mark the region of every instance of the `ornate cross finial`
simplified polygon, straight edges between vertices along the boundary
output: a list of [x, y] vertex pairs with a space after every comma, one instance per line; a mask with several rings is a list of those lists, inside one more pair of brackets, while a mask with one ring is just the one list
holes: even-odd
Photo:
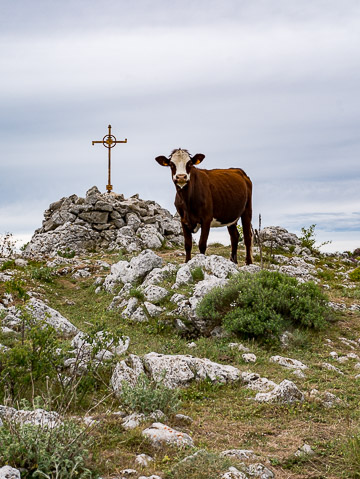
[[102, 143], [107, 149], [108, 147], [108, 183], [106, 186], [107, 191], [110, 193], [113, 187], [112, 188], [111, 181], [111, 149], [118, 143], [127, 143], [127, 139], [123, 140], [125, 141], [120, 141], [116, 140], [115, 136], [111, 134], [111, 125], [107, 125], [109, 130], [108, 134], [104, 136], [103, 140], [97, 141], [92, 141], [92, 146], [96, 143]]

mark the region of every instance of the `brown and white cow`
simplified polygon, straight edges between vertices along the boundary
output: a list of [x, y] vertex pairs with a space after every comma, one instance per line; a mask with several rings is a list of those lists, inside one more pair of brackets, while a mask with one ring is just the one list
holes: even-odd
[[192, 239], [192, 234], [201, 229], [199, 244], [200, 253], [205, 254], [210, 227], [216, 227], [227, 226], [230, 235], [232, 250], [230, 259], [237, 264], [237, 252], [239, 233], [236, 226], [239, 219], [241, 219], [246, 250], [246, 264], [252, 264], [252, 232], [251, 228], [252, 210], [252, 183], [250, 179], [242, 169], [237, 168], [205, 170], [207, 169], [199, 169], [194, 166], [200, 164], [206, 156], [202, 154], [190, 155], [188, 151], [183, 149], [175, 149], [168, 158], [164, 156], [159, 156], [154, 159], [162, 166], [170, 166], [173, 181], [176, 188], [175, 206], [180, 216], [185, 240], [186, 262], [191, 259]]

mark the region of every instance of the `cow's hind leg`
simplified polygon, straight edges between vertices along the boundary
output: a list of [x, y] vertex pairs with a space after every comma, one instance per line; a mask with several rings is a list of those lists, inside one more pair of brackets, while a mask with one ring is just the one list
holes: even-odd
[[248, 265], [253, 263], [252, 248], [252, 230], [251, 226], [252, 212], [251, 204], [246, 206], [246, 208], [241, 218], [242, 223], [244, 240], [246, 251], [246, 264]]
[[205, 223], [207, 224], [202, 224], [201, 229], [201, 233], [199, 241], [199, 250], [201, 254], [205, 254], [207, 246], [207, 242], [209, 234], [210, 228], [210, 223]]
[[189, 228], [183, 223], [182, 224], [184, 239], [184, 244], [185, 248], [186, 256], [185, 262], [187, 262], [191, 259], [192, 241], [192, 234]]
[[236, 264], [237, 264], [237, 252], [239, 237], [240, 236], [236, 224], [235, 224], [228, 226], [228, 230], [231, 240], [231, 251], [230, 260]]

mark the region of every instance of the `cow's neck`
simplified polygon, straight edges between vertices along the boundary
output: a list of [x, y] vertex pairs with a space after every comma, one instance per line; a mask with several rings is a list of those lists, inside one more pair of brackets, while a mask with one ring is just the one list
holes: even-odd
[[177, 193], [180, 197], [187, 205], [191, 204], [194, 193], [196, 191], [196, 187], [197, 177], [198, 171], [194, 168], [193, 168], [190, 175], [190, 180], [187, 186], [182, 189], [177, 189]]

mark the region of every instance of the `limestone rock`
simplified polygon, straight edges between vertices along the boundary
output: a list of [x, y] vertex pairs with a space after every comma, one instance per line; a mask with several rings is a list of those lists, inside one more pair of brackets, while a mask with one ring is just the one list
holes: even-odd
[[144, 294], [147, 300], [151, 302], [155, 301], [159, 301], [166, 297], [168, 295], [168, 291], [166, 289], [156, 285], [149, 285], [144, 288]]
[[259, 374], [248, 372], [241, 373], [241, 378], [246, 385], [247, 388], [253, 390], [263, 392], [268, 392], [273, 390], [277, 385], [276, 383], [266, 378], [262, 378]]
[[273, 362], [277, 363], [282, 366], [291, 369], [307, 369], [307, 366], [301, 362], [301, 361], [285, 357], [280, 356], [276, 355], [278, 356], [272, 356], [270, 359], [271, 362]]
[[248, 478], [244, 473], [240, 471], [235, 467], [231, 466], [228, 471], [221, 476], [221, 479], [248, 479]]
[[51, 326], [57, 331], [61, 334], [66, 337], [70, 337], [76, 335], [79, 331], [74, 325], [57, 311], [47, 305], [42, 301], [38, 299], [32, 298], [28, 301], [27, 309], [35, 320], [43, 321], [47, 324]]
[[54, 255], [59, 250], [72, 250], [76, 252], [84, 252], [95, 249], [100, 250], [106, 248], [123, 248], [128, 252], [133, 252], [148, 248], [156, 249], [161, 247], [164, 242], [176, 245], [181, 244], [183, 240], [179, 217], [174, 217], [167, 211], [153, 201], [143, 201], [136, 195], [126, 200], [123, 196], [115, 193], [101, 193], [95, 186], [88, 190], [84, 199], [74, 195], [61, 199], [51, 204], [45, 212], [42, 227], [37, 230], [25, 250], [25, 256]]
[[143, 360], [145, 368], [155, 381], [163, 380], [165, 386], [171, 389], [189, 384], [192, 380], [203, 380], [208, 379], [212, 382], [217, 383], [224, 383], [237, 381], [240, 377], [240, 371], [236, 368], [232, 366], [218, 364], [213, 362], [208, 359], [197, 358], [189, 355], [164, 355], [153, 352], [144, 356]]
[[162, 264], [162, 258], [154, 253], [152, 250], [144, 250], [139, 255], [132, 258], [130, 262], [124, 261], [120, 261], [112, 265], [110, 274], [105, 278], [104, 287], [106, 290], [111, 292], [117, 283], [133, 283], [142, 279], [152, 270], [161, 266]]
[[297, 387], [294, 383], [288, 380], [284, 380], [271, 391], [267, 393], [259, 393], [255, 396], [255, 400], [259, 402], [270, 402], [291, 403], [297, 401], [304, 401], [304, 395]]
[[253, 459], [258, 456], [254, 454], [253, 450], [241, 449], [230, 449], [232, 450], [228, 450], [222, 451], [220, 455], [224, 457], [228, 457], [237, 459], [242, 461], [245, 460]]
[[150, 463], [154, 461], [154, 459], [150, 456], [146, 454], [140, 454], [136, 456], [135, 463], [138, 465], [142, 467], [148, 467]]
[[130, 355], [127, 359], [117, 363], [111, 378], [111, 385], [116, 395], [121, 395], [123, 384], [124, 381], [131, 385], [131, 386], [135, 386], [140, 375], [145, 373], [144, 367], [141, 360], [138, 356], [134, 355]]
[[150, 440], [155, 447], [160, 447], [166, 444], [173, 445], [178, 447], [182, 447], [187, 446], [192, 447], [194, 446], [192, 438], [188, 434], [178, 431], [158, 422], [159, 423], [154, 423], [148, 428], [143, 431], [142, 435]]
[[0, 468], [0, 479], [19, 479], [21, 478], [20, 471], [17, 469], [13, 468], [10, 466], [4, 466]]
[[0, 405], [0, 417], [22, 424], [32, 424], [41, 427], [45, 427], [51, 429], [59, 426], [62, 422], [60, 415], [54, 411], [47, 411], [43, 409], [39, 408], [34, 410], [18, 410], [14, 408]]

